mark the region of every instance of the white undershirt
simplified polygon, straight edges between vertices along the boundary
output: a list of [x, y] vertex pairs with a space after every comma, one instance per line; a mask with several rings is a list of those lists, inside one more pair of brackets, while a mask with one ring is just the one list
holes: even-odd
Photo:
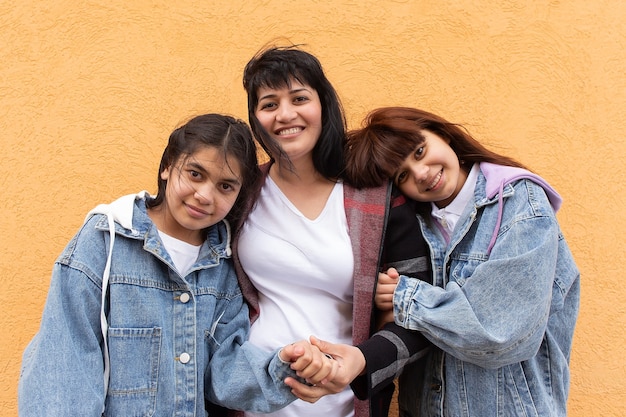
[[196, 261], [198, 257], [201, 245], [196, 246], [170, 236], [159, 230], [158, 233], [163, 243], [164, 247], [171, 257], [175, 267], [179, 274], [184, 277], [191, 267]]
[[[268, 176], [255, 207], [246, 221], [239, 242], [239, 255], [244, 269], [259, 292], [260, 316], [252, 325], [250, 339], [256, 345], [266, 350], [271, 351], [312, 335], [337, 343], [352, 343], [352, 315], [354, 262], [343, 202], [343, 184], [336, 183], [321, 214], [314, 220], [308, 219], [292, 204]], [[353, 415], [353, 394], [349, 388], [339, 394], [327, 396], [312, 404], [299, 400], [276, 412], [261, 416], [288, 417], [347, 417]], [[245, 416], [257, 416], [247, 412]]]

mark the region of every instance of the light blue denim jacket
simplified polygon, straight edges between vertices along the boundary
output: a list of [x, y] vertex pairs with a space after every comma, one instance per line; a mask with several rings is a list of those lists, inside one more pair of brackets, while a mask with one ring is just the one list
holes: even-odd
[[[18, 390], [20, 416], [205, 416], [205, 399], [229, 408], [269, 412], [283, 407], [295, 399], [283, 381], [286, 375], [294, 375], [275, 353], [269, 354], [246, 342], [249, 330], [248, 308], [242, 297], [230, 258], [230, 230], [224, 221], [210, 228], [197, 260], [185, 277], [178, 274], [160, 239], [156, 228], [146, 213], [144, 193], [121, 198], [111, 205], [102, 205], [95, 209], [55, 263], [51, 284], [39, 331], [25, 350]], [[109, 278], [107, 304], [104, 310], [106, 321], [101, 322], [101, 307], [103, 277]], [[114, 233], [110, 233], [108, 219], [113, 220]], [[115, 239], [110, 252], [111, 234]], [[109, 259], [110, 270], [105, 271]]]
[[569, 385], [569, 362], [573, 333], [579, 306], [579, 273], [555, 217], [561, 198], [542, 179], [524, 170], [482, 163], [475, 190], [473, 204], [468, 204], [447, 244], [440, 230], [430, 216], [419, 219], [433, 258], [434, 284], [402, 276], [394, 294], [394, 313], [397, 323], [407, 328], [420, 331], [437, 347], [420, 364], [420, 371], [415, 375], [413, 395], [399, 399], [404, 415], [419, 416], [491, 417], [500, 416], [565, 416]]

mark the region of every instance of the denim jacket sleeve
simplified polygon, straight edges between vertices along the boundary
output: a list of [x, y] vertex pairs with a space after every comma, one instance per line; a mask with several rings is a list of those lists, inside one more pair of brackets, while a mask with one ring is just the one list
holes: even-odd
[[76, 241], [76, 237], [70, 243], [54, 267], [49, 291], [39, 331], [27, 347], [24, 353], [21, 373], [18, 387], [19, 417], [51, 415], [101, 416], [104, 409], [103, 357], [101, 347], [102, 337], [100, 327], [100, 307], [101, 290], [96, 277], [84, 264], [71, 266], [66, 262]]
[[[396, 322], [404, 327], [424, 332], [425, 336], [442, 349], [457, 358], [487, 368], [495, 368], [528, 359], [536, 353], [545, 332], [550, 311], [557, 259], [560, 230], [553, 212], [544, 194], [540, 192], [526, 192], [521, 188], [506, 203], [505, 212], [496, 243], [490, 255], [486, 251], [490, 233], [486, 233], [496, 223], [491, 221], [496, 205], [487, 206], [476, 216], [478, 225], [474, 225], [449, 255], [449, 268], [448, 282], [443, 288], [418, 280], [401, 276], [394, 295], [394, 309]], [[437, 268], [446, 271], [442, 259], [438, 259]], [[528, 186], [523, 181], [521, 187]]]
[[241, 296], [230, 301], [224, 313], [216, 324], [207, 338], [212, 354], [205, 377], [205, 388], [208, 399], [212, 402], [231, 409], [262, 413], [268, 413], [284, 407], [296, 399], [284, 381], [287, 376], [298, 377], [290, 368], [290, 364], [282, 361], [277, 352], [266, 352], [247, 341], [250, 327], [248, 308]]

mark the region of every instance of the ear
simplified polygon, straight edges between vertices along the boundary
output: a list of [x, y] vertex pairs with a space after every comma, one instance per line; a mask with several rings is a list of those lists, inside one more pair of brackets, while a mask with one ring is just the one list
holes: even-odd
[[169, 166], [163, 170], [160, 175], [160, 178], [165, 181], [167, 181], [169, 178], [170, 172], [170, 168]]

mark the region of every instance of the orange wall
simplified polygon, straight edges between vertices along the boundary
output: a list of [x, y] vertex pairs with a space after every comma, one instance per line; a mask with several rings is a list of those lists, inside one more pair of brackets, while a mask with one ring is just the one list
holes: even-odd
[[566, 199], [559, 217], [582, 273], [582, 302], [572, 359], [571, 416], [626, 416], [626, 363], [623, 352], [626, 330], [626, 286], [620, 285], [626, 221], [620, 215], [626, 204], [623, 187], [626, 125], [626, 2], [619, 0], [557, 0], [534, 2], [519, 0], [412, 0], [252, 1], [223, 0], [211, 1], [23, 1], [2, 7], [0, 15], [0, 127], [2, 133], [0, 179], [0, 416], [17, 416], [16, 390], [22, 351], [38, 327], [53, 261], [79, 226], [86, 212], [98, 203], [144, 188], [154, 192], [159, 157], [170, 131], [183, 119], [201, 112], [218, 111], [246, 118], [246, 102], [241, 83], [242, 67], [258, 48], [275, 37], [284, 36], [319, 56], [342, 98], [352, 127], [357, 125], [367, 110], [380, 105], [405, 105], [425, 108], [462, 123], [487, 144], [528, 164], [552, 183]]

